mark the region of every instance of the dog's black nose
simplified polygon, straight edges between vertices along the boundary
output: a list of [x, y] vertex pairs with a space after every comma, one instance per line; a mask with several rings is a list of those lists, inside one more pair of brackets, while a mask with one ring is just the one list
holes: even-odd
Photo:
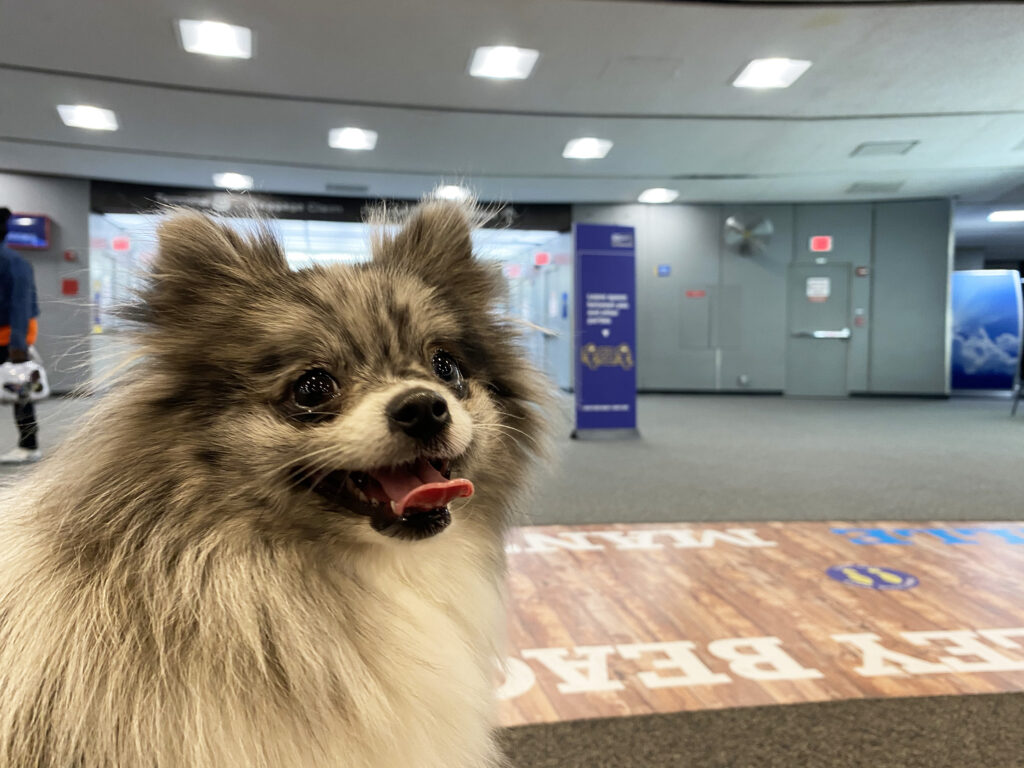
[[425, 442], [437, 436], [451, 421], [451, 416], [445, 399], [439, 394], [427, 388], [417, 388], [406, 391], [395, 397], [389, 404], [387, 408], [388, 417], [393, 427], [418, 440]]

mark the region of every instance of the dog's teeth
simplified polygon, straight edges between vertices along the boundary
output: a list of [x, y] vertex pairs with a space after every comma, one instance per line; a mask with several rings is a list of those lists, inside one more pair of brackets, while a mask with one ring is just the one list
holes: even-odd
[[397, 504], [394, 500], [390, 500], [390, 505], [392, 512], [396, 512], [397, 510]]

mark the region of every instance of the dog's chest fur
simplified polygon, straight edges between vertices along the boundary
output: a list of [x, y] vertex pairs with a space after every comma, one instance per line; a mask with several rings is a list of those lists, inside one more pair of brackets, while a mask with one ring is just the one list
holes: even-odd
[[[5, 541], [1, 559], [14, 566], [0, 577], [4, 606], [20, 614], [18, 626], [5, 626], [0, 666], [7, 675], [21, 667], [30, 674], [23, 680], [4, 679], [3, 731], [20, 735], [16, 754], [43, 768], [80, 764], [86, 768], [287, 768], [407, 766], [411, 768], [484, 768], [501, 764], [491, 734], [497, 656], [494, 645], [503, 617], [499, 538], [484, 546], [478, 531], [469, 537], [456, 524], [443, 536], [413, 548], [358, 559], [358, 571], [322, 569], [320, 579], [302, 574], [305, 590], [268, 590], [262, 598], [248, 595], [231, 581], [258, 577], [252, 565], [226, 562], [208, 575], [220, 588], [205, 602], [179, 607], [179, 616], [195, 611], [195, 623], [179, 634], [179, 647], [166, 635], [155, 646], [147, 634], [154, 622], [168, 622], [168, 617], [133, 613], [133, 622], [96, 630], [102, 606], [80, 604], [73, 621], [47, 613], [46, 603], [75, 601], [70, 589], [82, 590], [60, 580], [38, 583], [47, 568], [24, 557], [35, 547], [19, 535]], [[46, 732], [33, 733], [17, 712], [39, 711], [40, 698], [48, 698]], [[61, 690], [50, 689], [36, 675], [62, 679]]]
[[[304, 670], [288, 676], [304, 682], [308, 689], [290, 691], [278, 716], [269, 723], [251, 722], [252, 737], [263, 744], [269, 766], [315, 766], [337, 764], [354, 768], [399, 765], [427, 768], [481, 768], [498, 763], [491, 736], [497, 663], [494, 643], [504, 618], [499, 575], [449, 546], [430, 546], [455, 543], [456, 530], [450, 540], [427, 543], [431, 554], [398, 571], [391, 562], [363, 569], [360, 593], [349, 596], [345, 614], [327, 617], [316, 632], [324, 647], [309, 649], [310, 657]], [[290, 650], [283, 645], [274, 654], [300, 656], [307, 651], [299, 647]], [[274, 723], [290, 722], [287, 732], [275, 732]], [[295, 616], [281, 616], [282, 625], [291, 625]], [[333, 692], [316, 675], [335, 682]], [[301, 638], [283, 642], [303, 645]], [[210, 766], [227, 764], [217, 758]]]

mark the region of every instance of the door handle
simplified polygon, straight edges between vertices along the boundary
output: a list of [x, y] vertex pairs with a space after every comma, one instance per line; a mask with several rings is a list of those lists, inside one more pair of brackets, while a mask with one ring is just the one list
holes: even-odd
[[797, 331], [791, 332], [791, 336], [797, 338], [830, 339], [836, 339], [845, 340], [851, 338], [851, 332], [849, 328], [844, 328], [839, 330], [825, 330], [803, 331]]

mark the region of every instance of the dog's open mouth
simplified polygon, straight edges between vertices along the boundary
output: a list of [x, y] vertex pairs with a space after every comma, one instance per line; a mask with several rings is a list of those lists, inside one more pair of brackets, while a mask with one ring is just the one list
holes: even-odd
[[403, 539], [421, 539], [431, 537], [444, 530], [452, 522], [448, 505], [457, 498], [472, 496], [474, 489], [470, 480], [463, 478], [451, 479], [451, 465], [448, 460], [422, 457], [413, 462], [399, 466], [360, 471], [337, 470], [312, 474], [297, 468], [293, 475], [299, 482], [342, 509], [368, 516], [372, 527], [381, 534]]

